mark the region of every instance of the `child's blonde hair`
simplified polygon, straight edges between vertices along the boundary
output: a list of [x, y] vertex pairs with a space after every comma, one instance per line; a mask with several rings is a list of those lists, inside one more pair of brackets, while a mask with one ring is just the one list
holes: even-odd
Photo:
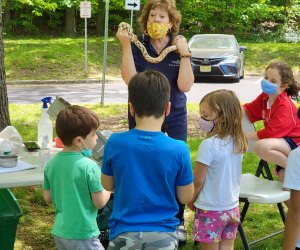
[[234, 92], [230, 90], [221, 89], [209, 93], [204, 96], [200, 102], [200, 104], [207, 102], [211, 111], [217, 113], [218, 121], [215, 125], [214, 129], [210, 135], [214, 133], [218, 135], [218, 137], [222, 139], [228, 136], [232, 136], [235, 149], [234, 150], [235, 153], [246, 153], [247, 149], [248, 142], [246, 136], [243, 131], [242, 124], [242, 108], [240, 104], [239, 100]]

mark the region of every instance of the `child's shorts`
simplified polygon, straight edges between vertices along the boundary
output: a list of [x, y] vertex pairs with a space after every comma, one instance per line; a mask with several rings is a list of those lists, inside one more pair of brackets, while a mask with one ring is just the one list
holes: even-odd
[[141, 249], [156, 249], [173, 250], [178, 249], [178, 241], [176, 232], [127, 232], [119, 235], [113, 239], [109, 243], [108, 250], [115, 250], [126, 249], [130, 250]]
[[[281, 138], [284, 139], [287, 143], [291, 150], [292, 150], [298, 147], [296, 143], [289, 137], [285, 137]], [[284, 168], [278, 165], [276, 165], [276, 167], [274, 169], [274, 173], [277, 177], [278, 175], [278, 174], [283, 168], [284, 170]]]
[[236, 238], [237, 229], [240, 222], [240, 217], [239, 206], [230, 210], [222, 211], [208, 211], [200, 209], [196, 209], [195, 214], [193, 230], [193, 237], [194, 241], [209, 243], [217, 243], [223, 240], [228, 240]]
[[53, 235], [55, 243], [57, 249], [62, 250], [66, 250], [70, 249], [75, 250], [81, 250], [83, 249], [88, 250], [105, 250], [104, 248], [97, 237], [95, 237], [88, 239], [81, 240], [69, 239], [62, 238], [58, 236]]

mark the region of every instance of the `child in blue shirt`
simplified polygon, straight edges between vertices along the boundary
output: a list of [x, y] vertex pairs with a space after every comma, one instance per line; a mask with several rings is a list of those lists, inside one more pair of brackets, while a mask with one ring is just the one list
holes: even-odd
[[125, 246], [129, 246], [133, 249], [140, 249], [150, 247], [154, 249], [177, 249], [178, 245], [176, 230], [179, 221], [176, 217], [179, 209], [177, 199], [183, 204], [188, 202], [193, 196], [193, 179], [189, 149], [185, 142], [173, 139], [161, 132], [161, 127], [170, 110], [170, 87], [167, 79], [161, 72], [150, 70], [136, 74], [128, 84], [130, 114], [135, 117], [136, 127], [130, 131], [112, 134], [105, 147], [104, 152], [102, 171], [102, 183], [105, 189], [114, 191], [114, 206], [112, 214], [109, 220], [110, 230], [110, 241], [108, 249], [118, 250]]

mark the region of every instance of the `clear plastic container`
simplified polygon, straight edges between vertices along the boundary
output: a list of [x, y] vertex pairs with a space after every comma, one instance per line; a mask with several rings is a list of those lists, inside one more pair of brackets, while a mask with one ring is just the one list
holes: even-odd
[[53, 138], [53, 128], [52, 123], [47, 113], [47, 109], [42, 109], [42, 114], [40, 119], [38, 123], [38, 145], [41, 146], [43, 141], [43, 137], [46, 136], [48, 137], [48, 143], [47, 147], [50, 146], [52, 146]]
[[8, 156], [12, 154], [12, 146], [10, 140], [8, 139], [1, 138], [0, 143], [0, 156]]
[[41, 148], [39, 150], [39, 168], [43, 171], [47, 163], [50, 159], [50, 149], [47, 147], [48, 143], [48, 137], [46, 136], [44, 136], [43, 139], [41, 146]]

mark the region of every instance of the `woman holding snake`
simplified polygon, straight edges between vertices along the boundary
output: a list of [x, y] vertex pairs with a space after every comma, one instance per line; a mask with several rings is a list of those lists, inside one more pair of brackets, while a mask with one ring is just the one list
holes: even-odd
[[[131, 79], [137, 72], [141, 72], [147, 70], [156, 70], [161, 72], [168, 78], [171, 88], [171, 94], [170, 98], [171, 104], [171, 111], [168, 117], [166, 117], [162, 130], [168, 134], [172, 138], [185, 141], [187, 140], [187, 121], [186, 96], [184, 92], [188, 92], [191, 88], [194, 81], [194, 77], [190, 58], [191, 56], [186, 39], [180, 35], [174, 38], [174, 35], [178, 33], [181, 20], [181, 13], [176, 9], [175, 0], [148, 0], [142, 11], [141, 15], [138, 19], [143, 35], [138, 36], [138, 40], [144, 45], [150, 57], [159, 57], [163, 55], [159, 54], [166, 48], [174, 44], [178, 50], [170, 52], [161, 62], [155, 63], [151, 63], [146, 60], [138, 46], [130, 41], [128, 31], [120, 25], [118, 30], [117, 35], [122, 47], [122, 52], [121, 73], [123, 79], [127, 85]], [[184, 244], [186, 241], [185, 231], [183, 223], [184, 205], [179, 204], [180, 210], [177, 217], [180, 221], [180, 225], [178, 229], [179, 244]], [[128, 111], [129, 129], [135, 128], [135, 121]]]

